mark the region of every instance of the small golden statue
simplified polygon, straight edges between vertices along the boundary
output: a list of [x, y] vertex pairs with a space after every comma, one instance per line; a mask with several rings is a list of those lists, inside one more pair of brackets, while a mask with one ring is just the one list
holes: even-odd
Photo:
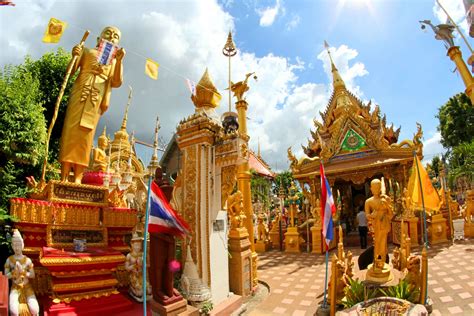
[[106, 128], [104, 125], [104, 129], [103, 132], [100, 137], [99, 135], [98, 142], [98, 147], [94, 148], [92, 152], [93, 154], [93, 163], [92, 168], [94, 171], [98, 171], [105, 172], [108, 164], [106, 150], [109, 145], [109, 140], [107, 136], [106, 135]]
[[380, 180], [376, 179], [371, 181], [371, 186], [370, 186], [373, 196], [365, 201], [365, 212], [371, 228], [374, 234], [374, 260], [373, 265], [369, 265], [369, 269], [367, 277], [371, 276], [371, 279], [375, 281], [387, 281], [393, 277], [388, 266], [385, 262], [388, 251], [387, 242], [387, 238], [391, 228], [391, 222], [393, 215], [392, 203], [390, 197], [381, 192], [382, 184]]
[[4, 267], [6, 277], [12, 280], [12, 286], [10, 291], [9, 300], [10, 311], [11, 315], [28, 315], [28, 311], [32, 315], [39, 315], [39, 306], [32, 286], [29, 279], [35, 279], [35, 273], [32, 261], [22, 253], [24, 246], [24, 242], [18, 230], [14, 229], [12, 240], [12, 246], [14, 253], [6, 261]]
[[421, 258], [418, 256], [413, 255], [408, 258], [405, 279], [412, 288], [418, 290], [418, 297], [414, 299], [418, 302], [419, 293], [420, 295], [422, 276], [421, 278]]
[[258, 216], [258, 229], [257, 240], [260, 241], [267, 241], [268, 239], [268, 229], [265, 223], [265, 218], [264, 214], [260, 213]]
[[243, 94], [249, 90], [249, 87], [247, 83], [250, 76], [254, 74], [253, 78], [257, 81], [257, 77], [254, 72], [246, 74], [246, 80], [235, 83], [235, 84], [231, 82], [230, 90], [234, 93], [234, 95], [237, 99], [237, 101], [244, 101]]
[[[143, 290], [143, 252], [142, 248], [143, 242], [143, 237], [139, 237], [135, 233], [131, 241], [131, 252], [127, 254], [125, 264], [125, 268], [130, 274], [130, 281], [129, 294], [136, 300], [142, 303], [144, 299]], [[150, 299], [152, 295], [152, 291], [151, 286], [147, 280], [146, 300]]]
[[[80, 68], [79, 74], [73, 85], [65, 117], [60, 144], [59, 160], [61, 164], [61, 181], [67, 181], [71, 168], [74, 172], [74, 183], [81, 183], [84, 170], [89, 164], [90, 154], [96, 127], [101, 115], [107, 110], [110, 100], [111, 89], [120, 87], [123, 80], [123, 72], [122, 61], [126, 51], [122, 48], [116, 52], [115, 57], [110, 65], [101, 65], [97, 60], [98, 48], [85, 48], [80, 44], [75, 46], [72, 51], [72, 56], [78, 56], [77, 60], [72, 69], [73, 74]], [[122, 35], [118, 28], [109, 26], [104, 29], [97, 41], [97, 46], [102, 39], [117, 45]]]
[[237, 229], [243, 227], [243, 222], [246, 218], [246, 217], [243, 211], [243, 196], [241, 191], [236, 191], [234, 194], [230, 195], [227, 201], [227, 205], [228, 215], [230, 219], [231, 229]]

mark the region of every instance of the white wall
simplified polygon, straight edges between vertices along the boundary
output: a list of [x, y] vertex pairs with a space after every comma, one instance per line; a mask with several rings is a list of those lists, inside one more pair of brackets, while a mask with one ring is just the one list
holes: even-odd
[[215, 306], [227, 298], [229, 293], [229, 270], [228, 266], [229, 262], [228, 251], [228, 247], [227, 212], [223, 211], [219, 211], [215, 220], [224, 220], [223, 231], [214, 231], [213, 220], [211, 217], [210, 242], [210, 254], [211, 280], [211, 288], [213, 304]]

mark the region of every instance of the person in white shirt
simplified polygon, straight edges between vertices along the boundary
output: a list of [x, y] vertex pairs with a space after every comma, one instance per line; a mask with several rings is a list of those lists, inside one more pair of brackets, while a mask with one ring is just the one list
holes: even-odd
[[367, 218], [365, 213], [362, 207], [357, 215], [357, 217], [358, 227], [360, 239], [361, 249], [366, 249], [367, 247], [367, 239], [368, 227]]

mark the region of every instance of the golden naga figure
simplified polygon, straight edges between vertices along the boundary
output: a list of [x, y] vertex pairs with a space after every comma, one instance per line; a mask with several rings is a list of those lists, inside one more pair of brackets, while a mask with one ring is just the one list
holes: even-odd
[[15, 228], [12, 238], [12, 246], [14, 253], [6, 261], [4, 267], [6, 277], [12, 280], [12, 286], [10, 292], [9, 299], [10, 315], [39, 315], [39, 305], [32, 286], [29, 279], [35, 279], [35, 273], [32, 261], [22, 253], [24, 246], [24, 242], [18, 230]]
[[98, 139], [98, 147], [93, 149], [92, 153], [93, 157], [93, 162], [92, 169], [95, 171], [100, 171], [105, 172], [107, 168], [107, 157], [106, 150], [109, 145], [109, 140], [106, 135], [106, 129], [105, 126], [102, 134]]
[[370, 186], [373, 196], [365, 201], [365, 212], [370, 225], [371, 224], [374, 235], [374, 267], [379, 268], [383, 268], [386, 256], [388, 252], [387, 243], [387, 237], [391, 227], [391, 220], [393, 216], [393, 211], [390, 197], [381, 193], [381, 181], [377, 179], [371, 180], [371, 186]]
[[[90, 153], [96, 127], [101, 115], [107, 110], [110, 100], [111, 89], [120, 87], [123, 80], [123, 73], [122, 60], [125, 55], [125, 49], [119, 49], [110, 65], [100, 65], [97, 60], [97, 48], [88, 49], [81, 45], [76, 45], [72, 51], [72, 56], [79, 56], [72, 68], [72, 74], [80, 68], [79, 74], [73, 85], [65, 117], [60, 144], [59, 160], [61, 164], [61, 181], [67, 181], [70, 170], [74, 169], [74, 182], [80, 183], [85, 168], [89, 165]], [[97, 44], [103, 39], [117, 45], [121, 37], [121, 33], [118, 28], [109, 26], [104, 29], [97, 40]]]
[[235, 229], [242, 228], [243, 226], [243, 222], [246, 218], [243, 211], [243, 197], [242, 192], [238, 191], [233, 194], [227, 199], [227, 205], [228, 215], [230, 219], [231, 227], [231, 229]]

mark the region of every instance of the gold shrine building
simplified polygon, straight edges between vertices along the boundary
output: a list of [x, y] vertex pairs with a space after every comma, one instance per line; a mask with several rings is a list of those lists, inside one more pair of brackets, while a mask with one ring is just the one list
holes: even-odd
[[[298, 159], [294, 156], [290, 147], [287, 152], [294, 178], [300, 182], [301, 186], [310, 189], [304, 190], [304, 194], [308, 196], [314, 207], [318, 207], [316, 199], [320, 194], [320, 162], [324, 165], [325, 173], [332, 188], [335, 199], [340, 203], [339, 219], [348, 232], [355, 229], [355, 218], [359, 209], [363, 209], [365, 200], [371, 196], [370, 189], [370, 181], [375, 178], [384, 177], [387, 194], [391, 195], [394, 201], [400, 200], [409, 179], [409, 169], [413, 166], [414, 152], [422, 159], [422, 151], [423, 145], [421, 141], [422, 133], [421, 125], [417, 123], [417, 131], [412, 140], [405, 140], [398, 142], [400, 128], [394, 130], [393, 124], [387, 127], [385, 114], [383, 117], [377, 104], [373, 109], [371, 102], [366, 105], [348, 90], [330, 56], [333, 79], [333, 91], [325, 111], [321, 113], [322, 121], [313, 120], [316, 130], [311, 132], [311, 137], [306, 146], [302, 146], [306, 156]], [[416, 226], [411, 228], [415, 232]], [[413, 226], [417, 225], [414, 220]]]

